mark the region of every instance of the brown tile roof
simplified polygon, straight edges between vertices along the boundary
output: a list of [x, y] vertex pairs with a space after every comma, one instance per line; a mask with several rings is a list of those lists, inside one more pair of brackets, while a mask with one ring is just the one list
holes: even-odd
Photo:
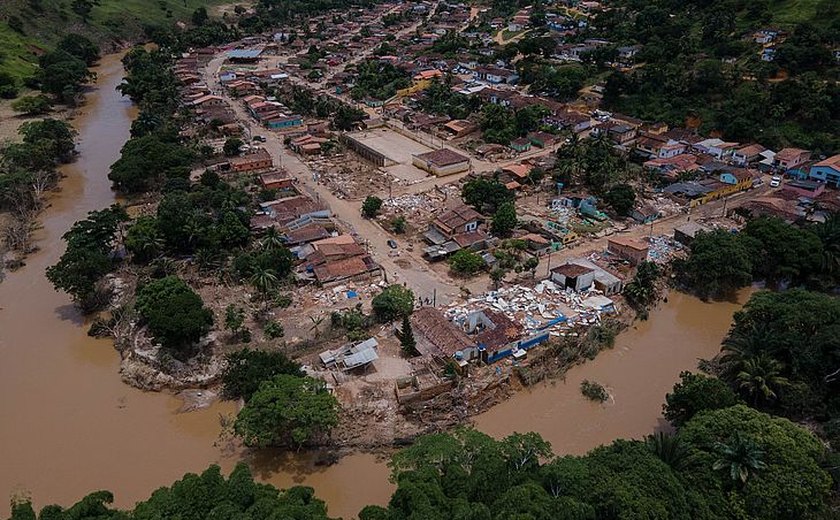
[[840, 154], [838, 154], [816, 163], [815, 162], [814, 166], [823, 167], [828, 167], [833, 168], [840, 171]]
[[294, 245], [312, 242], [312, 241], [325, 238], [329, 236], [329, 232], [323, 227], [316, 224], [310, 224], [286, 233], [286, 240], [289, 245]]
[[501, 313], [487, 309], [482, 312], [488, 317], [495, 327], [491, 329], [489, 328], [483, 331], [476, 336], [476, 341], [480, 344], [492, 349], [497, 349], [517, 340], [522, 335], [522, 326], [514, 322]]
[[778, 161], [782, 160], [786, 161], [794, 159], [798, 157], [803, 154], [810, 153], [806, 150], [795, 148], [784, 148], [776, 154], [775, 159]]
[[465, 205], [461, 205], [446, 212], [434, 220], [435, 224], [443, 230], [450, 232], [465, 225], [470, 222], [483, 220], [483, 218], [477, 211], [470, 207]]
[[617, 237], [608, 239], [608, 244], [613, 244], [624, 247], [628, 247], [632, 249], [639, 251], [647, 251], [649, 248], [648, 244], [643, 241], [639, 239], [628, 237]]
[[581, 265], [575, 264], [567, 263], [552, 269], [550, 272], [560, 274], [568, 278], [574, 278], [588, 273], [594, 271], [587, 267]]
[[442, 148], [434, 151], [416, 155], [414, 156], [431, 164], [439, 167], [443, 167], [464, 162], [469, 161], [469, 158], [465, 156], [446, 148]]
[[[443, 316], [441, 312], [432, 307], [421, 307], [412, 314], [410, 319], [414, 332], [423, 338], [430, 344], [432, 351], [424, 353], [437, 357], [448, 358], [454, 356], [455, 352], [475, 346], [468, 336]], [[424, 346], [422, 341], [417, 344], [421, 351]]]

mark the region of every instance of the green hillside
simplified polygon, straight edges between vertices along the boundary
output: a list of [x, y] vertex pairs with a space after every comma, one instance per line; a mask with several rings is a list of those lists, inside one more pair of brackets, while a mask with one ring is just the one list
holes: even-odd
[[172, 24], [178, 21], [188, 21], [192, 13], [197, 7], [236, 3], [231, 0], [100, 0], [98, 5], [93, 5], [87, 22], [72, 9], [73, 0], [1, 0], [0, 5], [0, 71], [6, 71], [22, 79], [34, 72], [38, 53], [50, 47], [63, 35], [69, 32], [83, 33], [105, 48], [122, 42], [135, 40], [143, 36], [143, 26]]

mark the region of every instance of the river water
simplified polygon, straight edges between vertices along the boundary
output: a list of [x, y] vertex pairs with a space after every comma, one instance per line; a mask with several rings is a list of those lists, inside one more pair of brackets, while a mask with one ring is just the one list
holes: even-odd
[[[168, 485], [188, 471], [197, 472], [216, 462], [228, 471], [239, 460], [247, 460], [257, 477], [280, 487], [301, 484], [313, 486], [335, 516], [353, 517], [364, 504], [385, 504], [393, 489], [385, 464], [370, 455], [352, 455], [329, 467], [316, 467], [309, 456], [262, 454], [256, 458], [219, 439], [222, 416], [232, 416], [235, 406], [224, 402], [196, 412], [176, 413], [181, 402], [165, 394], [140, 392], [123, 384], [118, 377], [119, 358], [109, 341], [88, 338], [84, 321], [66, 295], [55, 292], [44, 276], [45, 268], [56, 262], [64, 248], [60, 236], [89, 211], [104, 208], [116, 200], [106, 175], [129, 134], [130, 123], [136, 112], [128, 100], [115, 91], [123, 72], [118, 56], [109, 56], [97, 67], [98, 81], [74, 123], [79, 132], [79, 159], [65, 168], [61, 192], [52, 197], [37, 236], [40, 251], [30, 256], [24, 268], [8, 275], [0, 290], [0, 518], [8, 514], [7, 496], [30, 496], [38, 507], [51, 503], [68, 505], [92, 490], [109, 489], [115, 493], [117, 506], [129, 507], [161, 485]], [[681, 370], [695, 368], [697, 358], [713, 356], [728, 327], [736, 304], [704, 304], [691, 297], [676, 294], [647, 320], [619, 337], [615, 349], [599, 355], [596, 360], [570, 370], [565, 382], [536, 386], [476, 418], [478, 428], [498, 437], [514, 431], [537, 431], [549, 440], [557, 453], [580, 453], [619, 437], [640, 437], [663, 425], [660, 417], [662, 400]], [[607, 385], [615, 400], [602, 406], [584, 400], [577, 387], [583, 378]]]

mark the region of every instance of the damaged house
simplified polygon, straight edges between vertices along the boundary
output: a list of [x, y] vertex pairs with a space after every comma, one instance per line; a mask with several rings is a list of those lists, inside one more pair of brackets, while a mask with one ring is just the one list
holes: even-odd
[[433, 220], [424, 236], [425, 240], [431, 245], [424, 249], [424, 254], [431, 260], [442, 259], [464, 248], [481, 249], [485, 248], [488, 235], [478, 227], [485, 222], [484, 217], [471, 207], [462, 205], [445, 212]]

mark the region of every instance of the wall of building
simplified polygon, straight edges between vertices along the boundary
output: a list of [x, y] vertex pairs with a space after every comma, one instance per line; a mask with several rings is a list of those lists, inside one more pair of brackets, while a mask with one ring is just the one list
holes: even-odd
[[397, 163], [378, 151], [359, 141], [350, 135], [345, 134], [341, 136], [341, 140], [346, 146], [365, 159], [380, 167], [385, 167], [395, 165]]

